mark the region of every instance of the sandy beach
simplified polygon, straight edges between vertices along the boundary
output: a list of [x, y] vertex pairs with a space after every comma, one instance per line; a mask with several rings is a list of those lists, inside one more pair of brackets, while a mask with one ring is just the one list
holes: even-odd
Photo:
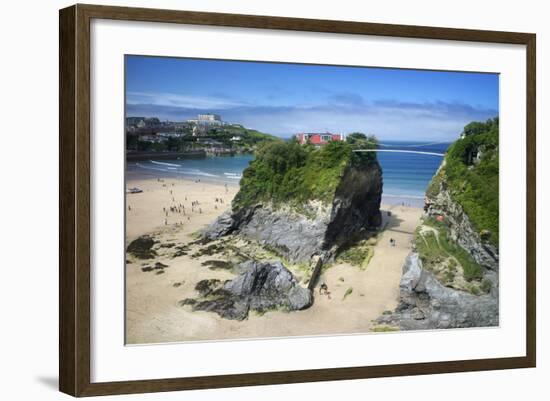
[[[422, 209], [395, 205], [381, 205], [385, 228], [375, 246], [374, 256], [365, 270], [345, 263], [335, 264], [324, 272], [319, 282], [327, 282], [331, 296], [319, 295], [316, 288], [314, 304], [306, 310], [288, 313], [276, 311], [259, 314], [251, 313], [246, 321], [226, 320], [211, 312], [194, 312], [177, 304], [179, 300], [196, 296], [195, 285], [199, 280], [215, 278], [223, 280], [234, 278], [234, 274], [226, 270], [211, 270], [200, 264], [213, 256], [192, 257], [188, 254], [173, 258], [164, 253], [160, 244], [186, 245], [194, 241], [194, 234], [230, 207], [231, 201], [239, 189], [236, 185], [214, 184], [189, 180], [165, 178], [127, 181], [127, 188], [137, 187], [144, 192], [127, 195], [126, 239], [128, 243], [143, 234], [152, 234], [161, 239], [155, 261], [167, 265], [162, 274], [141, 271], [145, 261], [130, 259], [126, 266], [126, 344], [133, 344], [268, 337], [363, 333], [374, 327], [372, 321], [385, 311], [394, 309], [398, 303], [400, 277], [404, 260], [410, 249], [410, 241], [422, 214]], [[396, 239], [396, 246], [390, 246], [390, 238]], [[347, 297], [343, 296], [350, 288], [354, 289]], [[170, 206], [180, 209], [171, 213]], [[199, 204], [192, 208], [192, 201]]]

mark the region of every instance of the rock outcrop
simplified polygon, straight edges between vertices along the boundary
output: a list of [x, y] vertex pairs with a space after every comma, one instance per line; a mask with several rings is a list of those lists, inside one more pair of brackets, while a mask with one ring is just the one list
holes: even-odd
[[443, 286], [433, 274], [423, 269], [421, 261], [416, 253], [411, 253], [406, 259], [400, 284], [400, 298], [399, 305], [393, 313], [383, 315], [377, 319], [377, 323], [399, 327], [404, 330], [439, 329], [474, 327], [484, 327], [497, 326], [499, 322], [498, 289], [497, 273], [488, 275], [493, 282], [492, 288], [489, 294], [476, 296], [468, 293]]
[[376, 227], [381, 224], [380, 206], [382, 190], [382, 172], [378, 162], [374, 161], [367, 166], [360, 168], [349, 167], [344, 172], [330, 202], [326, 204], [313, 200], [298, 208], [269, 204], [264, 202], [227, 212], [221, 216], [203, 232], [204, 238], [215, 239], [228, 234], [237, 234], [256, 241], [283, 256], [290, 261], [296, 263], [308, 263], [313, 255], [319, 255], [325, 260], [330, 259], [336, 249], [362, 230]]
[[432, 187], [426, 198], [426, 212], [428, 216], [434, 217], [443, 216], [447, 224], [450, 239], [459, 245], [469, 253], [477, 263], [486, 268], [494, 271], [498, 271], [499, 261], [499, 249], [484, 238], [484, 232], [476, 230], [470, 219], [458, 202], [453, 197], [448, 187], [444, 173], [445, 163], [444, 161], [432, 182]]
[[156, 243], [152, 236], [144, 235], [139, 237], [133, 241], [129, 244], [126, 251], [130, 254], [139, 259], [152, 259], [157, 255], [153, 247]]
[[201, 296], [197, 299], [187, 299], [180, 302], [181, 306], [190, 305], [194, 311], [207, 311], [214, 312], [226, 319], [243, 320], [247, 318], [250, 309], [261, 313], [275, 309], [281, 309], [287, 311], [297, 311], [308, 307], [312, 304], [313, 300], [311, 291], [300, 286], [292, 274], [278, 261], [263, 262], [249, 261], [240, 264], [236, 269], [243, 272], [234, 279], [223, 283], [217, 279], [199, 281], [195, 288]]

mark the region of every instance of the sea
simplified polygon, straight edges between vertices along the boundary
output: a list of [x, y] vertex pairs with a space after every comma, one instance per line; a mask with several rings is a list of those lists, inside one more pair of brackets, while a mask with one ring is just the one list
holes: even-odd
[[[416, 207], [422, 207], [427, 186], [440, 165], [443, 157], [435, 154], [444, 154], [451, 143], [406, 142], [402, 141], [386, 141], [381, 143], [380, 150], [390, 150], [390, 152], [378, 152], [378, 159], [381, 165], [383, 173], [383, 204], [402, 205]], [[126, 174], [128, 179], [151, 178], [181, 178], [233, 185], [237, 185], [242, 177], [242, 173], [252, 159], [254, 155], [238, 155], [234, 156], [210, 156], [203, 159], [188, 159], [135, 161], [127, 162]]]

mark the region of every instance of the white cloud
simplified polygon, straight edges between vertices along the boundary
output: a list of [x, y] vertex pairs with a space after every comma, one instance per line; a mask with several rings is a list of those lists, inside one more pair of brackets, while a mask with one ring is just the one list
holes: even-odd
[[158, 106], [167, 106], [187, 108], [202, 109], [206, 110], [213, 109], [225, 109], [234, 107], [245, 106], [245, 103], [230, 99], [226, 99], [218, 97], [198, 96], [189, 96], [170, 93], [158, 93], [136, 92], [127, 92], [127, 104], [135, 105], [142, 104], [148, 104]]
[[375, 135], [384, 140], [455, 140], [466, 124], [472, 121], [483, 121], [498, 115], [498, 110], [479, 108], [466, 104], [442, 102], [428, 103], [409, 103], [392, 100], [381, 100], [373, 102], [365, 102], [361, 98], [348, 95], [332, 96], [316, 104], [281, 106], [257, 105], [246, 104], [231, 99], [160, 94], [139, 93], [133, 92], [128, 97], [127, 115], [139, 115], [156, 116], [177, 121], [192, 117], [203, 110], [221, 113], [223, 119], [265, 132], [287, 137], [299, 132], [318, 132], [327, 131], [341, 133], [357, 131]]

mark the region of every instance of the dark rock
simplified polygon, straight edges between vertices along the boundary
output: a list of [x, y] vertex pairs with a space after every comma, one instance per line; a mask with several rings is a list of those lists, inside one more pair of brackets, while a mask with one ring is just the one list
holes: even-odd
[[197, 303], [196, 299], [188, 298], [183, 300], [182, 300], [178, 302], [179, 307], [180, 306], [193, 305]]
[[127, 252], [137, 258], [142, 259], [153, 259], [157, 255], [155, 250], [151, 249], [155, 243], [155, 241], [150, 235], [144, 235], [139, 237], [130, 243], [127, 248]]
[[369, 169], [349, 169], [342, 179], [339, 186], [336, 191], [333, 203], [330, 220], [325, 237], [325, 243], [330, 245], [337, 244], [340, 246], [347, 242], [352, 235], [359, 232], [363, 229], [379, 227], [382, 222], [380, 207], [383, 183], [382, 176], [382, 170], [377, 162], [371, 163]]
[[241, 264], [240, 268], [245, 271], [234, 279], [223, 283], [215, 279], [201, 281], [197, 284], [196, 289], [202, 297], [207, 299], [198, 300], [193, 306], [193, 310], [214, 312], [224, 318], [238, 320], [244, 320], [248, 315], [249, 310], [254, 310], [261, 313], [275, 309], [281, 309], [287, 311], [294, 311], [304, 309], [310, 306], [313, 300], [311, 291], [300, 286], [292, 274], [279, 261], [269, 262], [259, 262], [249, 261]]
[[145, 266], [140, 269], [144, 272], [149, 272], [155, 270], [157, 271], [156, 274], [160, 274], [164, 273], [164, 269], [170, 266], [164, 264], [160, 262], [156, 262], [153, 266]]
[[247, 300], [230, 297], [225, 298], [220, 298], [213, 300], [209, 300], [198, 302], [193, 306], [193, 310], [197, 310], [217, 313], [220, 317], [232, 320], [243, 320], [248, 317], [249, 305], [246, 301]]
[[211, 294], [213, 291], [221, 286], [221, 281], [217, 279], [206, 279], [200, 281], [196, 284], [195, 289], [202, 297], [205, 297]]
[[421, 261], [416, 253], [411, 253], [406, 259], [400, 284], [400, 301], [398, 306], [392, 314], [385, 314], [377, 319], [378, 323], [398, 326], [403, 330], [437, 329], [473, 327], [485, 327], [498, 326], [499, 322], [498, 291], [498, 284], [493, 281], [493, 287], [489, 294], [476, 296], [469, 293], [443, 286], [433, 274], [423, 269]]
[[233, 217], [231, 211], [227, 211], [222, 214], [210, 225], [205, 233], [205, 238], [211, 239], [215, 239], [226, 235], [232, 232], [234, 228], [234, 222]]
[[222, 269], [224, 270], [228, 270], [232, 269], [233, 265], [232, 263], [226, 261], [216, 260], [208, 260], [206, 261], [201, 263], [202, 266], [207, 266], [209, 269], [214, 270]]
[[186, 255], [188, 254], [189, 248], [187, 245], [179, 245], [181, 246], [177, 246], [173, 249], [177, 250], [172, 254], [172, 256], [170, 257], [174, 258]]
[[197, 258], [205, 255], [210, 256], [211, 256], [218, 253], [223, 251], [223, 246], [219, 244], [211, 244], [207, 246], [202, 248], [201, 248], [191, 256], [194, 258]]

